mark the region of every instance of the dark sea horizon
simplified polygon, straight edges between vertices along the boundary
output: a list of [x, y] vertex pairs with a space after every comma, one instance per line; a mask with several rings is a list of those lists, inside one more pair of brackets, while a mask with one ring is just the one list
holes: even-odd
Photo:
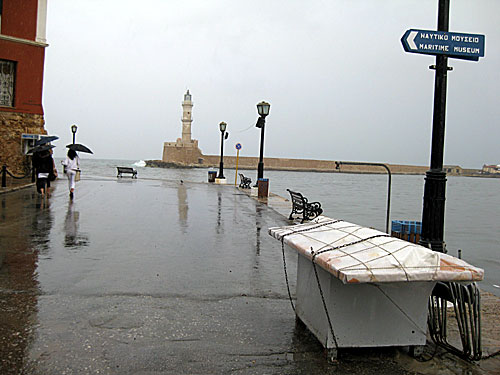
[[[500, 179], [453, 176], [448, 176], [446, 192], [445, 241], [449, 255], [457, 256], [458, 250], [462, 249], [462, 259], [485, 270], [485, 279], [478, 285], [484, 290], [500, 296]], [[326, 216], [385, 231], [387, 203], [387, 174], [364, 174], [284, 171], [264, 171], [264, 177], [269, 179], [269, 189], [273, 193], [289, 199], [287, 188], [303, 193], [309, 200], [321, 202]], [[182, 169], [176, 168], [147, 168], [143, 160], [123, 160], [86, 158], [81, 160], [82, 180], [89, 178], [116, 179], [116, 166], [129, 166], [137, 169], [139, 179], [178, 180], [201, 183], [207, 182], [209, 168]], [[391, 201], [390, 220], [404, 220], [421, 221], [424, 181], [424, 175], [393, 175]], [[235, 169], [224, 169], [228, 184], [235, 184]], [[255, 181], [256, 170], [238, 170]], [[60, 158], [56, 158], [56, 162], [60, 168]]]

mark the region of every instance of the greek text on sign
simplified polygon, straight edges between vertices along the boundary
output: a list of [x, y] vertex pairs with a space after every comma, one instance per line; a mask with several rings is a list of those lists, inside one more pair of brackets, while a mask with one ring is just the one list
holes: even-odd
[[484, 57], [485, 43], [485, 36], [477, 34], [468, 34], [449, 32], [411, 29], [406, 31], [401, 40], [405, 52], [435, 55], [438, 54], [446, 55], [450, 57], [477, 61], [480, 57]]

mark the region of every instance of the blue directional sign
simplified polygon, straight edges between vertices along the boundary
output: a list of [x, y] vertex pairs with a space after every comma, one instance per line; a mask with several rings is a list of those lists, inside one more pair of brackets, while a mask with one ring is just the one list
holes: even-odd
[[401, 40], [403, 47], [406, 52], [432, 55], [447, 55], [448, 57], [455, 58], [478, 61], [480, 57], [484, 57], [485, 43], [485, 36], [477, 34], [468, 34], [449, 32], [412, 29], [406, 31]]

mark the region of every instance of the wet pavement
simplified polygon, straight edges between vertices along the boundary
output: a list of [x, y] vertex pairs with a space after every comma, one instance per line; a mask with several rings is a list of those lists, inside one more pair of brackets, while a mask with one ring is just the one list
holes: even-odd
[[[296, 322], [287, 293], [280, 245], [267, 234], [267, 228], [289, 224], [285, 216], [289, 203], [275, 196], [266, 202], [250, 198], [247, 193], [230, 186], [163, 180], [85, 179], [78, 183], [74, 201], [68, 198], [66, 180], [58, 181], [50, 199], [42, 199], [32, 187], [0, 196], [0, 374], [312, 374], [432, 374], [477, 374], [494, 373], [500, 369], [496, 357], [479, 365], [467, 363], [439, 350], [431, 361], [422, 363], [396, 348], [349, 350], [342, 352], [338, 363], [328, 364], [322, 347], [303, 325]], [[295, 290], [296, 255], [288, 252], [287, 261], [291, 289]], [[433, 354], [430, 346], [424, 356]]]

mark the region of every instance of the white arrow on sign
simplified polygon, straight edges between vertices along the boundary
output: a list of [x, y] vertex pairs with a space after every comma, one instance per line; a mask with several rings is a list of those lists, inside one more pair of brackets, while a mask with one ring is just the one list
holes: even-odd
[[417, 31], [411, 31], [407, 39], [409, 47], [414, 50], [418, 49], [417, 48], [417, 46], [414, 41], [414, 40], [418, 33]]

